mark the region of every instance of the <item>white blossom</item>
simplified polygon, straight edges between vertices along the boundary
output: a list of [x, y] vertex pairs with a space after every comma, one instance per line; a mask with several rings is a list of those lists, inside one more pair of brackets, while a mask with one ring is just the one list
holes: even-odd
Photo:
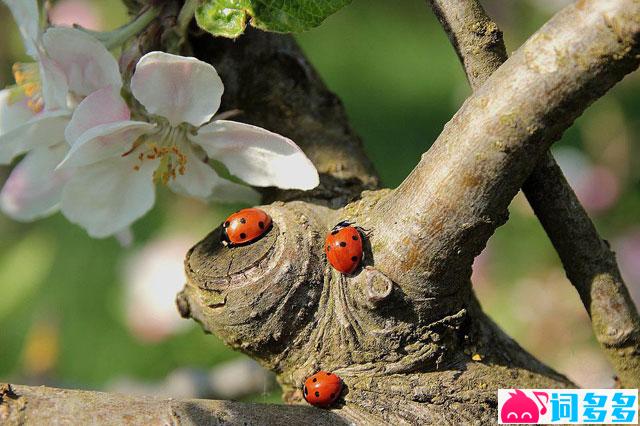
[[231, 174], [254, 186], [273, 186], [289, 189], [311, 189], [318, 185], [319, 179], [315, 167], [294, 142], [287, 138], [252, 125], [213, 118], [221, 103], [223, 84], [214, 67], [195, 58], [178, 56], [162, 52], [151, 52], [141, 58], [132, 77], [130, 86], [132, 95], [146, 110], [146, 121], [130, 121], [126, 104], [115, 91], [104, 89], [87, 96], [78, 106], [65, 133], [71, 149], [59, 169], [75, 171], [63, 190], [62, 212], [69, 220], [82, 226], [94, 237], [105, 237], [121, 231], [152, 208], [155, 200], [155, 182], [165, 183], [176, 192], [206, 200], [239, 201], [256, 202], [256, 194], [252, 188], [221, 178], [207, 162], [212, 158], [225, 165]]
[[16, 21], [24, 42], [26, 51], [36, 62], [13, 65], [16, 85], [0, 91], [0, 164], [7, 164], [20, 155], [26, 154], [23, 160], [15, 167], [0, 193], [0, 210], [17, 220], [31, 220], [45, 216], [57, 210], [61, 199], [62, 188], [70, 176], [70, 170], [55, 170], [57, 166], [67, 153], [68, 147], [63, 133], [77, 104], [96, 89], [107, 87], [118, 92], [123, 85], [116, 60], [99, 42], [86, 33], [70, 28], [50, 28], [42, 34], [37, 0], [3, 0], [9, 7]]

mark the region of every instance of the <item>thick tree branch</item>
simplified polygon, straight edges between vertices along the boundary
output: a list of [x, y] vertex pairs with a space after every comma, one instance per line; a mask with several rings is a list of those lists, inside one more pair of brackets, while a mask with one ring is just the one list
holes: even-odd
[[508, 205], [532, 170], [537, 160], [585, 108], [629, 72], [637, 68], [639, 59], [640, 5], [633, 0], [599, 1], [578, 1], [560, 12], [535, 34], [468, 99], [407, 179], [389, 196], [379, 202], [374, 211], [378, 233], [372, 236], [375, 264], [392, 279], [414, 283], [416, 293], [426, 297], [441, 294], [443, 281], [448, 283], [446, 291], [455, 291], [456, 285], [469, 277], [473, 258], [480, 252], [495, 229], [506, 220]]
[[498, 69], [507, 59], [507, 54], [501, 31], [495, 22], [490, 19], [479, 2], [475, 0], [427, 0], [439, 22], [443, 27], [465, 71], [466, 76], [473, 90], [478, 89], [494, 71]]
[[[536, 168], [523, 187], [525, 193], [552, 242], [559, 254], [569, 279], [577, 290], [584, 305], [590, 315], [595, 336], [613, 365], [622, 387], [640, 388], [640, 321], [637, 310], [623, 281], [613, 253], [606, 242], [600, 238], [595, 227], [565, 180], [560, 169], [549, 155]], [[564, 184], [558, 185], [555, 179], [560, 176]]]
[[[601, 238], [551, 155], [548, 151], [524, 184], [523, 190], [560, 256], [571, 282], [577, 290], [592, 319], [593, 328], [597, 339], [609, 357], [623, 386], [640, 387], [640, 320], [636, 309], [622, 280], [613, 254]], [[463, 65], [472, 88], [476, 90], [508, 58], [502, 36], [497, 26], [488, 16], [477, 0], [429, 0], [434, 12], [446, 31]]]
[[195, 399], [191, 400], [179, 400], [132, 396], [118, 394], [88, 391], [69, 390], [45, 387], [15, 386], [0, 383], [0, 424], [10, 426], [53, 424], [147, 425], [221, 425], [225, 424], [248, 425], [305, 424], [313, 418], [313, 424], [330, 426], [347, 424], [342, 418], [328, 411], [317, 410], [307, 406], [289, 406]]

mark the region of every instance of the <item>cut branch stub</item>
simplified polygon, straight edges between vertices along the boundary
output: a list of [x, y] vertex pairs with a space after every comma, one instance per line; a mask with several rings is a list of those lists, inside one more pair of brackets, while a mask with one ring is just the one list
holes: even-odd
[[391, 295], [393, 290], [393, 282], [382, 273], [372, 266], [366, 266], [362, 272], [363, 279], [359, 280], [357, 290], [359, 293], [358, 301], [370, 309], [375, 309], [383, 305]]
[[[458, 370], [467, 370], [468, 379], [487, 379], [495, 365], [509, 365], [517, 369], [491, 378], [502, 385], [515, 384], [566, 386], [568, 381], [535, 360], [496, 328], [481, 312], [475, 300], [468, 280], [454, 292], [429, 299], [430, 312], [426, 314], [424, 296], [415, 294], [404, 281], [395, 282], [371, 265], [371, 256], [365, 256], [364, 265], [351, 275], [342, 275], [329, 265], [323, 253], [324, 237], [338, 221], [347, 220], [366, 229], [367, 238], [373, 238], [380, 230], [367, 226], [367, 214], [387, 191], [366, 192], [362, 200], [339, 211], [303, 202], [277, 203], [261, 207], [273, 218], [273, 227], [263, 238], [247, 246], [225, 248], [220, 241], [220, 227], [189, 251], [185, 265], [188, 281], [178, 298], [178, 306], [183, 316], [194, 318], [208, 331], [215, 333], [229, 345], [250, 355], [277, 373], [287, 401], [302, 402], [301, 386], [306, 378], [320, 369], [337, 373], [343, 378], [347, 389], [337, 404], [349, 419], [357, 419], [364, 414], [369, 421], [376, 420], [381, 406], [388, 411], [386, 420], [396, 422], [400, 417], [392, 408], [412, 400], [415, 383], [443, 386], [441, 377], [427, 373], [454, 366]], [[402, 414], [413, 421], [428, 419], [445, 408], [419, 400]], [[384, 387], [393, 382], [394, 392], [386, 395], [373, 390]], [[495, 394], [483, 396], [487, 411], [495, 402]], [[471, 355], [480, 352], [486, 365], [472, 361]], [[448, 389], [441, 392], [453, 392], [460, 383], [447, 382]], [[479, 403], [474, 397], [466, 402], [476, 410]]]
[[272, 217], [273, 226], [263, 238], [249, 245], [230, 248], [222, 245], [220, 238], [221, 228], [215, 230], [188, 253], [185, 266], [189, 283], [181, 299], [183, 315], [188, 311], [190, 316], [201, 322], [207, 330], [215, 332], [231, 346], [258, 356], [273, 369], [279, 369], [279, 357], [286, 348], [284, 342], [288, 343], [308, 322], [309, 307], [317, 305], [322, 289], [322, 264], [316, 253], [322, 253], [323, 236], [310, 227], [308, 223], [320, 221], [318, 209], [308, 209], [304, 203], [293, 203], [296, 209], [284, 209], [281, 204], [261, 207]]

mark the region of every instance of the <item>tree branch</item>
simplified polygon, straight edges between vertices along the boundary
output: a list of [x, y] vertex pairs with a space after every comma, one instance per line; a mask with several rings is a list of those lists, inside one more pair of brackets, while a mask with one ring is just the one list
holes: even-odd
[[256, 425], [279, 424], [307, 424], [311, 418], [314, 424], [331, 426], [347, 424], [342, 418], [328, 411], [320, 410], [307, 406], [289, 406], [195, 399], [189, 400], [177, 400], [135, 396], [89, 391], [69, 390], [45, 387], [15, 386], [0, 383], [0, 423], [9, 426], [21, 426], [27, 424], [89, 424], [112, 425], [200, 425], [245, 424]]
[[508, 205], [531, 172], [539, 158], [585, 108], [625, 75], [638, 67], [638, 40], [640, 33], [640, 4], [631, 0], [601, 2], [586, 0], [567, 7], [556, 15], [535, 34], [466, 101], [410, 175], [394, 192], [379, 202], [374, 211], [378, 221], [373, 224], [377, 232], [372, 237], [375, 264], [392, 279], [414, 284], [416, 294], [428, 297], [442, 292], [442, 283], [447, 282], [447, 291], [452, 292], [470, 276], [473, 258], [481, 251], [495, 228], [506, 221]]
[[[595, 336], [611, 362], [622, 387], [636, 388], [640, 387], [640, 321], [637, 310], [622, 279], [615, 257], [608, 244], [599, 237], [596, 229], [563, 176], [558, 166], [550, 156], [546, 156], [523, 186], [526, 195], [558, 253], [566, 271], [567, 276], [578, 292], [582, 301], [590, 316]], [[564, 184], [556, 184], [558, 176]]]
[[[623, 386], [640, 388], [640, 320], [636, 309], [622, 280], [613, 254], [599, 236], [591, 221], [549, 151], [523, 185], [523, 191], [560, 256], [571, 282], [577, 290], [591, 319], [596, 338], [610, 359]], [[471, 86], [475, 91], [508, 58], [501, 33], [497, 26], [488, 16], [477, 0], [428, 0], [435, 14], [447, 33], [463, 65]]]
[[439, 22], [443, 27], [465, 71], [466, 76], [473, 90], [478, 89], [494, 71], [498, 69], [508, 58], [501, 31], [495, 22], [490, 19], [479, 2], [475, 0], [427, 0]]

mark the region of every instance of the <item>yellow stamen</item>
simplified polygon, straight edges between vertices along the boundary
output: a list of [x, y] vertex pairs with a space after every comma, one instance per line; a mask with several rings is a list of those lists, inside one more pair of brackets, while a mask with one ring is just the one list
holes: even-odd
[[135, 150], [141, 148], [137, 154], [137, 164], [133, 167], [136, 171], [140, 170], [144, 161], [160, 159], [160, 164], [154, 175], [154, 180], [167, 184], [179, 175], [184, 175], [186, 171], [187, 157], [178, 146], [186, 137], [180, 129], [172, 128], [168, 128], [151, 137], [159, 141], [159, 144], [148, 139], [148, 136], [143, 137], [134, 143], [132, 149], [122, 156], [126, 156]]
[[13, 73], [17, 86], [14, 93], [12, 93], [12, 101], [15, 102], [21, 99], [25, 96], [27, 97], [27, 106], [35, 113], [41, 112], [44, 107], [44, 103], [41, 92], [41, 83], [39, 69], [37, 63], [15, 63], [12, 68]]
[[37, 93], [40, 91], [40, 87], [38, 84], [34, 83], [27, 83], [22, 86], [25, 92], [25, 93], [28, 97], [32, 97]]
[[35, 113], [37, 113], [41, 112], [44, 108], [44, 101], [40, 97], [38, 98], [32, 98], [27, 101], [27, 105], [29, 109]]

